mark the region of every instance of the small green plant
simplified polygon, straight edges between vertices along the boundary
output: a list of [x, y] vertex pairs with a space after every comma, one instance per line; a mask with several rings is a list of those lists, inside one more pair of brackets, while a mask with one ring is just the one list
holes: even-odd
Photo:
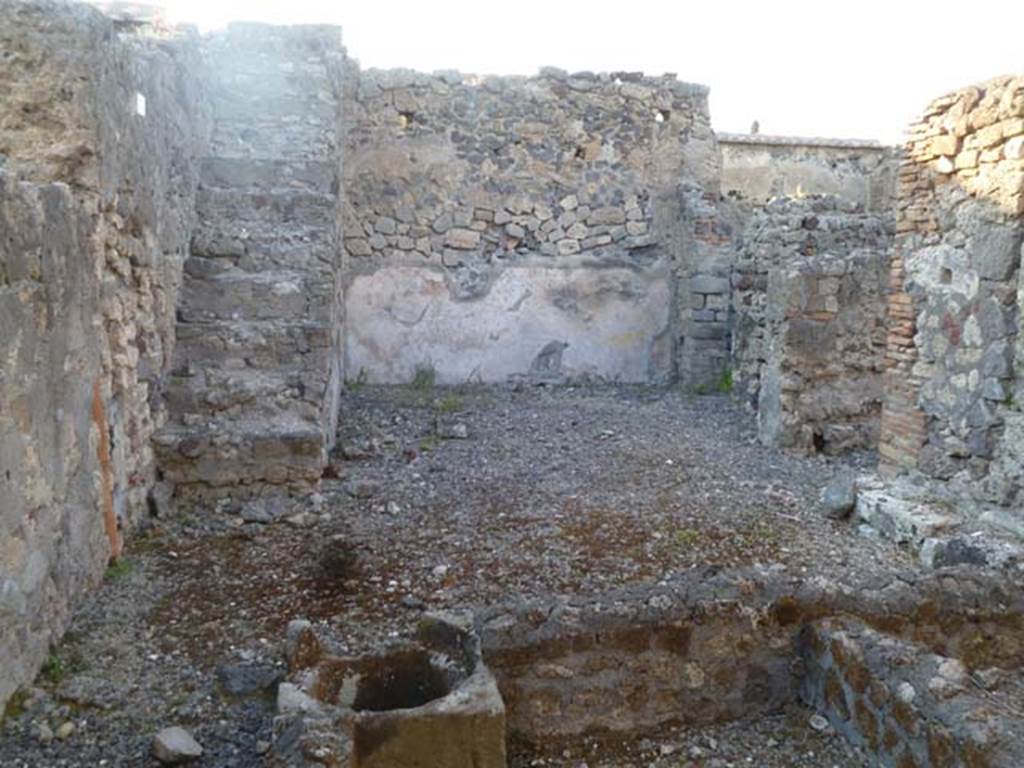
[[29, 698], [29, 694], [26, 689], [20, 688], [10, 697], [4, 710], [2, 718], [0, 720], [9, 718], [13, 719], [21, 716], [25, 711], [25, 705]]
[[456, 392], [450, 392], [436, 402], [435, 406], [437, 411], [442, 414], [450, 414], [462, 410], [463, 406], [462, 397]]
[[364, 388], [368, 382], [368, 374], [365, 368], [361, 367], [355, 378], [347, 381], [346, 383], [347, 387], [350, 391], [357, 392]]
[[692, 548], [697, 542], [699, 538], [699, 532], [691, 528], [680, 528], [674, 533], [673, 540], [676, 547], [681, 550]]
[[420, 451], [424, 453], [428, 453], [437, 449], [442, 442], [441, 438], [435, 433], [431, 433], [420, 440], [419, 445]]
[[722, 373], [716, 385], [716, 388], [719, 393], [728, 394], [732, 392], [734, 383], [733, 380], [733, 371], [727, 367]]
[[51, 652], [44, 662], [41, 670], [41, 674], [44, 680], [55, 685], [59, 684], [68, 673], [68, 665], [62, 657], [57, 652]]
[[41, 681], [55, 686], [60, 684], [66, 677], [86, 670], [88, 665], [77, 644], [81, 638], [73, 631], [66, 634], [59, 647], [52, 649], [42, 665], [40, 672]]
[[107, 568], [104, 575], [105, 580], [112, 581], [120, 579], [128, 575], [132, 572], [134, 565], [132, 561], [126, 558], [122, 558], [110, 564]]
[[178, 525], [188, 528], [196, 526], [199, 522], [197, 517], [193, 513], [186, 511], [180, 511], [176, 514], [174, 519]]
[[434, 388], [436, 381], [436, 370], [432, 364], [427, 363], [417, 365], [411, 382], [411, 386], [414, 390], [422, 392], [429, 391]]

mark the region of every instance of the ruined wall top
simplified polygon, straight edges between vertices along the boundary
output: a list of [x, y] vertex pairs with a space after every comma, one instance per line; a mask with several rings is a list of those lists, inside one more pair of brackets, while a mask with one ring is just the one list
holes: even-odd
[[789, 146], [798, 147], [803, 146], [814, 147], [870, 149], [885, 150], [887, 146], [875, 140], [834, 138], [824, 137], [806, 137], [759, 134], [745, 134], [718, 132], [717, 137], [721, 144], [767, 145], [776, 146]]
[[495, 75], [464, 73], [456, 70], [444, 70], [428, 73], [405, 68], [388, 69], [370, 68], [362, 70], [362, 80], [365, 85], [375, 85], [385, 89], [418, 86], [428, 86], [438, 81], [451, 85], [476, 85], [496, 91], [522, 86], [532, 81], [551, 81], [568, 83], [573, 90], [584, 92], [600, 87], [613, 87], [631, 98], [644, 99], [651, 95], [646, 89], [667, 87], [684, 97], [706, 97], [709, 92], [708, 86], [679, 80], [676, 74], [666, 73], [658, 76], [637, 72], [601, 72], [581, 71], [572, 73], [555, 67], [541, 67], [535, 75]]
[[413, 259], [453, 267], [471, 260], [472, 251], [485, 261], [498, 252], [504, 257], [537, 255], [566, 257], [601, 247], [620, 255], [652, 245], [666, 222], [656, 221], [651, 198], [674, 188], [685, 177], [717, 192], [718, 158], [710, 125], [705, 87], [677, 81], [674, 76], [646, 77], [638, 73], [568, 73], [547, 68], [534, 77], [488, 77], [446, 72], [426, 74], [405, 70], [352, 70], [349, 83], [345, 242], [353, 258]]
[[722, 155], [722, 191], [750, 207], [755, 207], [774, 197], [809, 195], [837, 195], [869, 211], [882, 212], [891, 208], [894, 197], [897, 153], [894, 148], [870, 140], [719, 133], [717, 137]]

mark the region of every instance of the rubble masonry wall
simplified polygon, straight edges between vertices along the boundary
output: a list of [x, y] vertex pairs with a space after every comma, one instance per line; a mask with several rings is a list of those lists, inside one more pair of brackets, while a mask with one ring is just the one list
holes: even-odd
[[881, 413], [886, 326], [888, 254], [882, 250], [858, 250], [847, 256], [824, 255], [803, 258], [770, 272], [767, 293], [766, 362], [762, 369], [757, 416], [759, 437], [763, 443], [809, 454], [820, 452], [832, 454], [871, 449], [877, 444]]
[[677, 317], [676, 278], [688, 258], [680, 221], [682, 180], [717, 193], [718, 154], [707, 111], [707, 89], [665, 76], [657, 79], [629, 73], [601, 75], [544, 70], [538, 77], [487, 77], [372, 70], [351, 75], [349, 87], [343, 230], [349, 265], [346, 296], [348, 377], [381, 382], [408, 382], [419, 368], [432, 368], [440, 382], [503, 381], [519, 377], [550, 379], [589, 377], [626, 382], [656, 382], [674, 379]]
[[936, 99], [910, 129], [899, 174], [896, 242], [891, 267], [890, 327], [887, 356], [886, 394], [880, 449], [884, 469], [890, 473], [916, 469], [924, 475], [960, 488], [964, 497], [1022, 508], [1024, 425], [1019, 324], [1021, 243], [1024, 238], [1024, 77], [1000, 78]]
[[142, 515], [156, 472], [150, 438], [163, 419], [158, 393], [171, 359], [176, 295], [193, 216], [196, 164], [209, 122], [202, 87], [196, 74], [197, 38], [184, 33], [120, 27], [90, 7], [38, 0], [0, 5], [0, 241], [0, 549], [0, 702], [33, 677], [53, 641], [60, 637], [76, 598], [100, 578], [110, 556], [120, 548], [121, 531]]
[[[737, 240], [735, 262], [731, 273], [733, 318], [732, 379], [734, 396], [753, 409], [757, 408], [761, 396], [762, 372], [770, 357], [770, 337], [768, 327], [770, 274], [821, 256], [846, 257], [857, 251], [887, 253], [893, 226], [887, 215], [866, 213], [857, 205], [837, 197], [824, 195], [801, 198], [778, 198], [753, 211]], [[780, 320], [786, 310], [779, 308]]]

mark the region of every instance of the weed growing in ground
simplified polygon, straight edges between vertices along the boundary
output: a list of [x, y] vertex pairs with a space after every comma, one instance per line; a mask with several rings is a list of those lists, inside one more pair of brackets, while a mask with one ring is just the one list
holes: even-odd
[[417, 391], [423, 392], [432, 390], [435, 386], [436, 382], [436, 370], [433, 365], [429, 363], [416, 365], [413, 377], [410, 383], [411, 387]]
[[126, 558], [122, 558], [109, 565], [105, 571], [104, 578], [109, 581], [120, 579], [128, 575], [133, 571], [134, 565], [132, 561]]

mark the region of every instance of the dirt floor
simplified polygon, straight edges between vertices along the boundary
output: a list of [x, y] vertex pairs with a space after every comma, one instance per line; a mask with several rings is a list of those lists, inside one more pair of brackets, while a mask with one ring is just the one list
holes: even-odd
[[[151, 735], [161, 727], [178, 724], [189, 729], [205, 749], [202, 766], [258, 766], [269, 747], [274, 686], [280, 677], [283, 628], [294, 617], [325, 621], [353, 652], [406, 632], [424, 610], [472, 607], [513, 595], [597, 592], [628, 583], [657, 580], [693, 567], [777, 563], [799, 573], [837, 575], [911, 563], [904, 552], [823, 517], [816, 509], [817, 492], [837, 473], [870, 467], [870, 454], [836, 460], [783, 455], [756, 444], [751, 417], [725, 398], [637, 388], [417, 389], [365, 387], [346, 393], [338, 449], [318, 496], [309, 500], [307, 511], [270, 523], [252, 522], [252, 505], [222, 504], [219, 510], [178, 509], [132, 540], [124, 560], [109, 571], [102, 586], [80, 606], [65, 641], [53, 651], [35, 687], [14, 698], [0, 734], [0, 766], [148, 766]], [[613, 750], [585, 745], [552, 755], [513, 754], [512, 766], [701, 768], [734, 766], [850, 768], [867, 764], [833, 734], [810, 727], [809, 712], [797, 709], [772, 718], [636, 740]]]

